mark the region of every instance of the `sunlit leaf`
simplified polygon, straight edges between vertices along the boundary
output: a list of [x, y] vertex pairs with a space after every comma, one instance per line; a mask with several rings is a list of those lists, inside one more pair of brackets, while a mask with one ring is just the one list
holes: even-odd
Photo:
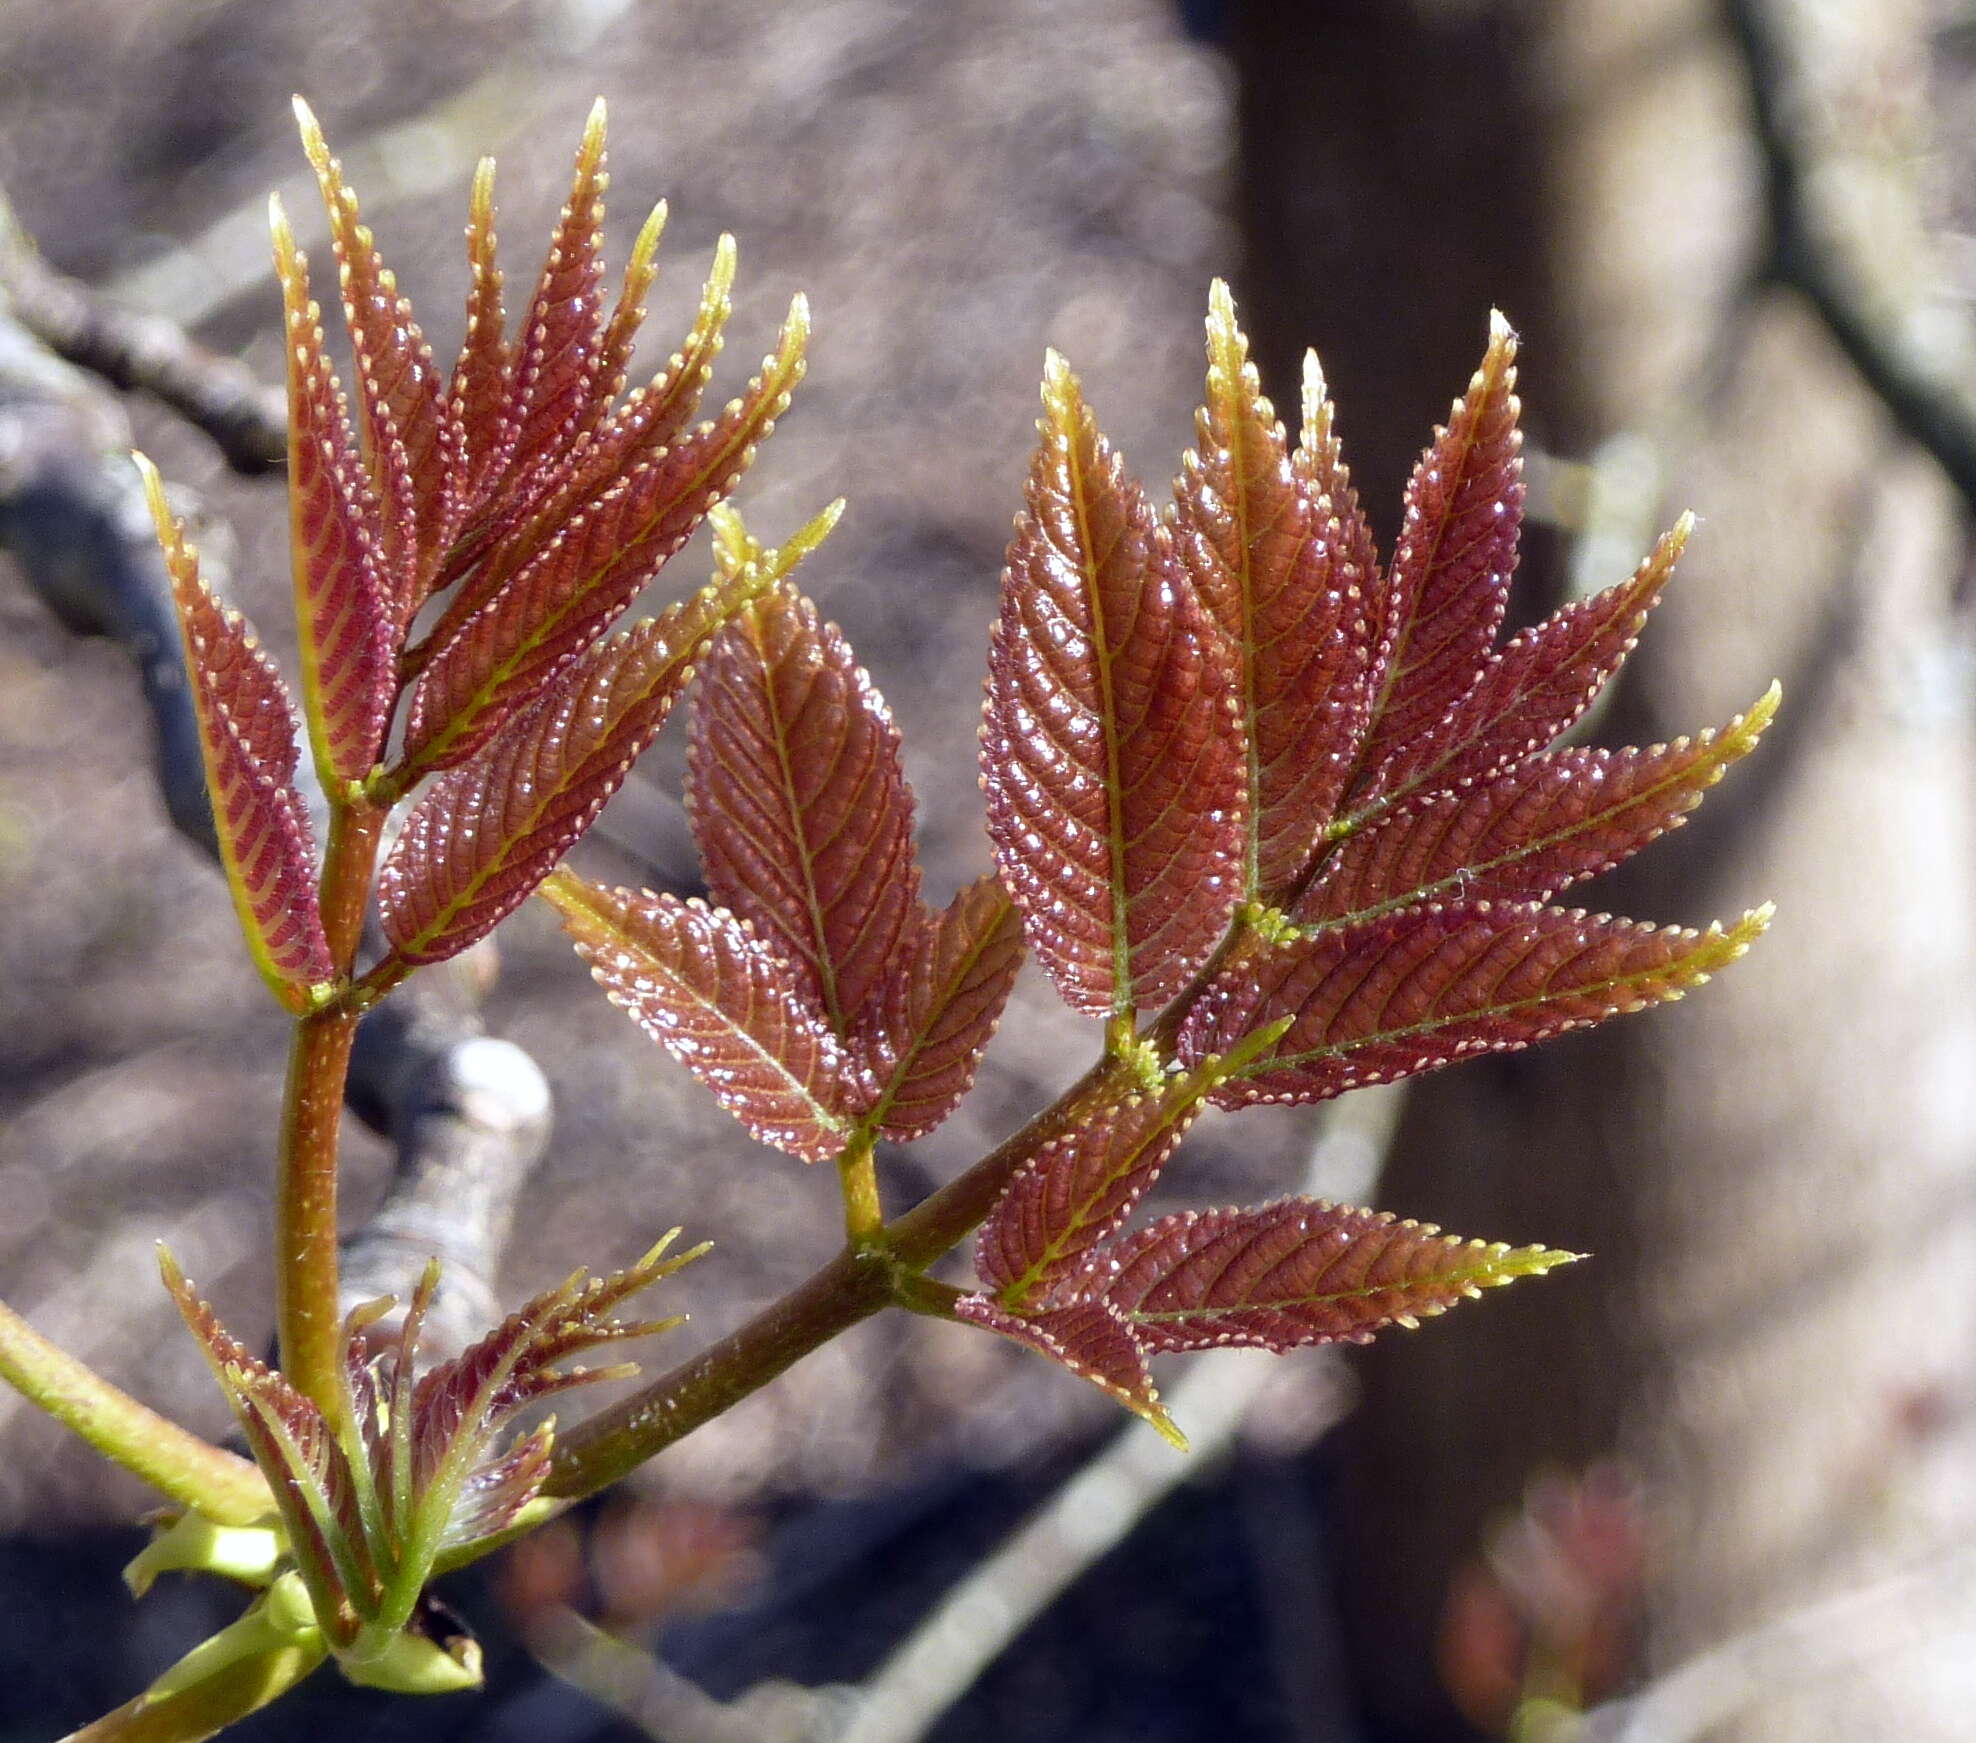
[[161, 479], [148, 460], [137, 457], [166, 559], [184, 643], [220, 854], [251, 956], [277, 997], [295, 1011], [309, 1007], [312, 989], [333, 980], [335, 971], [324, 936], [317, 897], [313, 842], [304, 804], [294, 782], [298, 753], [294, 713], [280, 676], [239, 614], [220, 605], [200, 576], [197, 555], [166, 503]]
[[897, 961], [907, 925], [919, 910], [919, 873], [913, 850], [913, 803], [901, 767], [898, 733], [888, 710], [836, 627], [822, 622], [813, 603], [783, 585], [743, 610], [707, 650], [693, 704], [686, 797], [710, 897], [744, 918], [800, 972], [840, 1038], [847, 1035]]
[[572, 514], [589, 506], [640, 459], [655, 458], [676, 441], [697, 410], [721, 346], [722, 329], [730, 311], [735, 258], [731, 237], [721, 238], [695, 322], [683, 346], [653, 380], [627, 397], [596, 431], [573, 443], [567, 454], [548, 454], [525, 477], [508, 479], [473, 519], [450, 555], [444, 581], [465, 577], [410, 663], [420, 667], [550, 543]]
[[1514, 572], [1523, 494], [1520, 472], [1519, 404], [1514, 393], [1516, 336], [1496, 313], [1483, 363], [1414, 471], [1406, 492], [1401, 531], [1382, 598], [1375, 590], [1372, 625], [1379, 638], [1371, 732], [1359, 755], [1362, 768], [1375, 771], [1395, 749], [1432, 730], [1471, 684], [1501, 625]]
[[1182, 1057], [1191, 1061], [1227, 1051], [1250, 1033], [1287, 1016], [1290, 1029], [1213, 1095], [1221, 1105], [1324, 1099], [1355, 1087], [1404, 1077], [1478, 1053], [1510, 1050], [1622, 1013], [1676, 998], [1740, 956], [1768, 922], [1769, 908], [1754, 911], [1732, 927], [1697, 932], [1527, 904], [1481, 902], [1406, 910], [1381, 920], [1327, 929], [1233, 963], [1189, 1014], [1179, 1039]]
[[457, 474], [453, 482], [454, 520], [465, 521], [510, 461], [517, 432], [511, 407], [514, 358], [506, 336], [502, 273], [497, 262], [494, 197], [495, 162], [490, 157], [479, 160], [473, 182], [467, 231], [469, 275], [465, 337], [449, 383], [448, 410], [457, 430]]
[[512, 468], [523, 473], [543, 454], [563, 448], [592, 415], [603, 355], [602, 258], [603, 197], [609, 180], [606, 170], [606, 107], [601, 97], [593, 106], [578, 150], [571, 188], [534, 293], [516, 339], [512, 393], [517, 436]]
[[1279, 1351], [1310, 1344], [1366, 1341], [1385, 1324], [1411, 1325], [1481, 1291], [1570, 1262], [1576, 1254], [1445, 1237], [1435, 1227], [1309, 1199], [1290, 1199], [1254, 1209], [1186, 1212], [1161, 1219], [1110, 1249], [1103, 1297], [1152, 1353], [1241, 1345]]
[[1211, 290], [1206, 403], [1197, 418], [1197, 452], [1188, 454], [1176, 489], [1178, 545], [1202, 601], [1227, 639], [1247, 749], [1247, 886], [1252, 894], [1278, 888], [1302, 870], [1351, 773], [1350, 752], [1367, 703], [1363, 573], [1337, 508], [1290, 459], [1285, 435], [1261, 389], [1225, 283], [1217, 280]]
[[1104, 1109], [1087, 1122], [1044, 1145], [1013, 1179], [982, 1227], [976, 1250], [976, 1273], [1002, 1304], [1018, 1311], [1033, 1303], [1053, 1305], [1076, 1280], [1087, 1254], [1117, 1231], [1158, 1174], [1199, 1111], [1206, 1086], [1197, 1079], [1182, 1078], [1160, 1095], [1136, 1097]]
[[775, 353], [743, 397], [674, 445], [642, 456], [559, 526], [539, 553], [437, 647], [414, 689], [404, 754], [408, 770], [448, 768], [473, 752], [558, 667], [567, 663], [605, 631], [686, 540], [709, 508], [731, 492], [784, 408], [800, 374], [807, 329], [807, 307], [797, 298]]
[[1412, 742], [1396, 745], [1386, 764], [1373, 772], [1357, 811], [1376, 814], [1414, 794], [1436, 790], [1495, 772], [1550, 744], [1578, 719], [1618, 670], [1675, 567], [1694, 522], [1684, 514], [1629, 580], [1564, 608], [1543, 622], [1517, 634], [1483, 665], [1476, 681], [1441, 723]]
[[360, 782], [377, 761], [396, 694], [396, 657], [404, 625], [387, 597], [381, 568], [376, 501], [354, 453], [341, 392], [327, 357], [319, 307], [311, 298], [306, 259], [297, 249], [278, 200], [272, 206], [277, 271], [283, 285], [289, 414], [288, 483], [293, 580], [300, 628], [305, 706], [317, 767], [325, 782]]
[[666, 612], [592, 648], [563, 671], [535, 704], [514, 719], [472, 759], [435, 782], [409, 814], [377, 881], [384, 929], [401, 961], [439, 961], [469, 946], [517, 907], [590, 825], [664, 722], [705, 645], [764, 582], [755, 571], [717, 582]]
[[758, 1139], [808, 1161], [834, 1156], [843, 1149], [851, 1132], [842, 1105], [863, 1095], [840, 1042], [791, 965], [734, 915], [667, 895], [597, 888], [561, 871], [542, 888], [600, 985], [646, 1034], [665, 1047]]
[[970, 1090], [981, 1055], [994, 1032], [1022, 961], [1022, 932], [1014, 907], [996, 879], [987, 876], [964, 888], [940, 914], [915, 913], [899, 951], [851, 1037], [853, 1049], [875, 1081], [876, 1098], [864, 1118], [881, 1135], [900, 1141], [921, 1137], [942, 1123]]
[[992, 638], [981, 756], [989, 829], [1004, 883], [1021, 911], [1030, 943], [1068, 1003], [1096, 1016], [1161, 1005], [1181, 990], [1223, 935], [1241, 886], [1243, 750], [1222, 643], [1196, 598], [1171, 540], [1098, 427], [1064, 361], [1052, 352], [1047, 367], [1041, 437], [1002, 585], [1001, 610]]
[[1087, 1300], [1033, 1314], [1017, 1314], [982, 1295], [963, 1297], [955, 1306], [956, 1315], [1041, 1353], [1103, 1390], [1152, 1425], [1171, 1443], [1184, 1450], [1186, 1443], [1161, 1404], [1147, 1368], [1147, 1354], [1121, 1316], [1102, 1300]]
[[1504, 773], [1416, 800], [1340, 844], [1294, 917], [1306, 921], [1365, 920], [1422, 901], [1545, 901], [1569, 885], [1605, 872], [1684, 819], [1731, 764], [1752, 750], [1776, 709], [1780, 693], [1775, 685], [1750, 711], [1724, 728], [1648, 749], [1572, 749], [1529, 758]]
[[369, 228], [360, 222], [358, 203], [308, 106], [298, 98], [295, 107], [303, 142], [319, 184], [339, 265], [343, 306], [355, 355], [361, 442], [381, 516], [381, 545], [388, 591], [405, 619], [424, 597], [441, 552], [439, 542], [449, 518], [446, 505], [458, 467], [458, 433], [446, 406], [447, 387], [393, 274], [381, 261]]

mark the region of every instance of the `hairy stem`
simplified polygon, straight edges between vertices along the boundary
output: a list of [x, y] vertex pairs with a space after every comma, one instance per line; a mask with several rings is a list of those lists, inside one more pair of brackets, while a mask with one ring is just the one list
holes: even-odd
[[289, 1379], [339, 1427], [342, 1417], [340, 1317], [338, 1311], [338, 1155], [343, 1094], [358, 1017], [332, 1008], [298, 1019], [291, 1047], [282, 1118], [282, 1145], [275, 1204], [277, 1337], [281, 1364]]
[[[333, 1426], [342, 1427], [341, 1337], [338, 1304], [338, 1176], [341, 1112], [359, 1013], [338, 1003], [298, 1018], [292, 1042], [284, 1100], [275, 1208], [276, 1312], [280, 1360], [291, 1381], [318, 1405]], [[321, 885], [322, 921], [338, 976], [347, 981], [354, 967], [385, 813], [367, 804], [333, 804]]]
[[41, 1335], [0, 1302], [0, 1377], [108, 1458], [144, 1480], [167, 1497], [223, 1525], [248, 1525], [268, 1515], [273, 1500], [259, 1471], [247, 1461], [211, 1445], [132, 1398]]
[[545, 1494], [572, 1499], [600, 1490], [780, 1375], [798, 1360], [898, 1298], [897, 1268], [920, 1271], [954, 1248], [986, 1216], [1015, 1173], [1040, 1146], [1128, 1086], [1129, 1072], [1108, 1057], [966, 1173], [884, 1230], [887, 1250], [883, 1255], [847, 1251], [743, 1326], [638, 1393], [559, 1436]]
[[873, 1138], [867, 1133], [856, 1138], [838, 1158], [848, 1240], [852, 1248], [861, 1250], [883, 1245], [884, 1217], [876, 1174]]
[[71, 1734], [63, 1743], [199, 1743], [274, 1701], [313, 1671], [326, 1655], [321, 1644], [299, 1644], [236, 1660], [202, 1681], [161, 1697], [140, 1696]]

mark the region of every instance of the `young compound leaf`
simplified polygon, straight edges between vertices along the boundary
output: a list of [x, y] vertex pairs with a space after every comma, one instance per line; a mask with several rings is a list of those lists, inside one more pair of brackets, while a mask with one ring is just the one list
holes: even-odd
[[1311, 1344], [1368, 1341], [1377, 1329], [1394, 1322], [1408, 1327], [1482, 1291], [1573, 1261], [1575, 1254], [1444, 1237], [1432, 1226], [1310, 1199], [1290, 1199], [1254, 1209], [1180, 1213], [1160, 1220], [1108, 1250], [1109, 1272], [1093, 1284], [1151, 1353], [1240, 1345], [1280, 1351]]
[[857, 1084], [849, 1060], [794, 968], [737, 917], [699, 902], [631, 890], [605, 891], [560, 870], [542, 889], [611, 1001], [686, 1066], [757, 1139], [809, 1162], [838, 1155], [851, 1135], [840, 1105]]
[[606, 108], [601, 98], [593, 105], [578, 149], [571, 189], [517, 342], [512, 390], [517, 437], [512, 466], [522, 474], [546, 454], [560, 452], [582, 428], [595, 423], [598, 377], [603, 358], [602, 257], [603, 196], [610, 181], [605, 170]]
[[297, 248], [278, 198], [270, 203], [276, 262], [284, 294], [289, 415], [288, 482], [293, 578], [300, 632], [305, 709], [317, 770], [325, 784], [359, 782], [369, 773], [378, 757], [397, 692], [396, 658], [403, 627], [385, 592], [377, 540], [378, 515], [368, 479], [355, 459], [342, 395], [327, 357], [319, 307], [311, 298], [306, 258]]
[[322, 1628], [343, 1645], [354, 1637], [357, 1618], [354, 1602], [375, 1595], [377, 1570], [368, 1550], [355, 1482], [347, 1458], [315, 1404], [229, 1334], [168, 1252], [161, 1250], [160, 1261], [165, 1283], [229, 1402], [251, 1452], [269, 1482], [289, 1542]]
[[954, 1311], [960, 1319], [984, 1327], [1043, 1354], [1098, 1387], [1153, 1425], [1168, 1442], [1184, 1452], [1186, 1441], [1163, 1408], [1147, 1368], [1147, 1353], [1123, 1318], [1103, 1300], [1085, 1300], [1027, 1315], [1014, 1313], [986, 1296], [972, 1295], [957, 1301]]
[[1417, 466], [1406, 492], [1402, 529], [1382, 598], [1375, 596], [1374, 622], [1380, 639], [1372, 727], [1360, 757], [1361, 767], [1374, 770], [1397, 749], [1432, 731], [1472, 683], [1501, 626], [1515, 564], [1523, 495], [1514, 362], [1517, 339], [1500, 314], [1493, 314], [1486, 354], [1466, 393]]
[[[546, 1476], [553, 1433], [547, 1423], [505, 1453], [489, 1453], [500, 1430], [519, 1410], [574, 1387], [636, 1373], [635, 1363], [563, 1370], [556, 1365], [594, 1348], [657, 1334], [676, 1326], [680, 1320], [618, 1321], [613, 1314], [630, 1298], [699, 1257], [704, 1245], [669, 1259], [665, 1255], [680, 1231], [674, 1228], [633, 1266], [599, 1279], [579, 1271], [557, 1287], [541, 1292], [466, 1352], [420, 1377], [412, 1393], [409, 1436], [414, 1517], [401, 1522], [405, 1539], [432, 1555], [504, 1528], [534, 1496]], [[418, 1330], [409, 1317], [398, 1368], [408, 1367]]]
[[[504, 588], [511, 577], [543, 551], [574, 512], [593, 502], [640, 459], [656, 459], [677, 439], [695, 413], [720, 348], [722, 328], [730, 311], [735, 258], [732, 238], [722, 236], [702, 297], [699, 314], [684, 346], [652, 382], [631, 394], [596, 433], [573, 444], [568, 455], [550, 454], [525, 478], [509, 479], [453, 550], [441, 582], [465, 578], [408, 664], [415, 670]], [[476, 508], [485, 494], [484, 488], [473, 499]]]
[[511, 459], [516, 432], [511, 411], [513, 356], [506, 338], [502, 274], [497, 263], [494, 198], [495, 160], [480, 159], [472, 186], [467, 234], [469, 277], [465, 338], [450, 381], [448, 413], [456, 428], [456, 472], [451, 485], [455, 521], [463, 522], [478, 508]]
[[161, 479], [147, 458], [136, 456], [167, 563], [183, 639], [221, 859], [250, 953], [276, 997], [294, 1012], [310, 1008], [314, 990], [335, 978], [318, 906], [313, 843], [305, 808], [294, 781], [298, 752], [294, 714], [281, 678], [239, 614], [222, 607], [200, 577], [197, 555], [166, 503]]
[[661, 726], [691, 675], [691, 664], [712, 636], [766, 583], [759, 570], [715, 582], [695, 596], [588, 651], [558, 676], [538, 702], [518, 716], [466, 764], [441, 777], [415, 805], [379, 875], [380, 916], [397, 957], [405, 963], [435, 962], [459, 953], [515, 909], [594, 820]]
[[1532, 757], [1494, 777], [1416, 800], [1340, 844], [1294, 918], [1309, 922], [1365, 921], [1415, 903], [1457, 900], [1540, 901], [1618, 864], [1662, 833], [1680, 824], [1731, 764], [1752, 750], [1776, 708], [1781, 693], [1775, 684], [1751, 710], [1724, 728], [1648, 749], [1573, 749]]
[[702, 663], [693, 707], [686, 798], [711, 898], [738, 914], [798, 970], [839, 1037], [846, 1037], [898, 960], [907, 923], [919, 912], [919, 873], [913, 850], [913, 802], [902, 771], [898, 733], [888, 710], [837, 627], [821, 622], [812, 602], [781, 585], [744, 610], [714, 642]]
[[806, 304], [796, 298], [778, 346], [745, 396], [669, 448], [641, 456], [570, 517], [506, 585], [437, 645], [414, 690], [407, 731], [404, 776], [451, 767], [484, 743], [514, 709], [537, 692], [545, 679], [600, 636], [690, 535], [710, 506], [730, 494], [785, 407], [800, 375], [808, 327]]
[[1001, 1304], [1014, 1311], [1055, 1304], [1077, 1280], [1087, 1255], [1118, 1230], [1157, 1176], [1198, 1113], [1208, 1084], [1201, 1077], [1177, 1078], [1162, 1095], [1137, 1097], [1106, 1108], [1086, 1123], [1045, 1144], [1012, 1180], [983, 1225], [976, 1248], [976, 1271]]
[[452, 480], [459, 471], [457, 430], [447, 413], [446, 386], [393, 273], [382, 262], [369, 229], [360, 222], [358, 203], [308, 106], [297, 97], [295, 110], [306, 152], [317, 177], [339, 265], [342, 299], [355, 357], [363, 451], [381, 513], [381, 544], [387, 587], [402, 620], [407, 620], [427, 593], [441, 550]]
[[1373, 772], [1351, 823], [1358, 823], [1418, 793], [1438, 790], [1493, 773], [1548, 745], [1575, 722], [1617, 672], [1674, 569], [1693, 526], [1693, 516], [1683, 515], [1629, 580], [1567, 607], [1516, 636], [1485, 662], [1475, 683], [1434, 730], [1395, 748], [1385, 764]]
[[1190, 1063], [1218, 1053], [1271, 1022], [1290, 1016], [1291, 1027], [1212, 1096], [1219, 1105], [1318, 1101], [1364, 1085], [1403, 1078], [1481, 1052], [1511, 1050], [1625, 1012], [1674, 999], [1741, 955], [1769, 921], [1768, 907], [1748, 913], [1734, 928], [1697, 932], [1533, 905], [1482, 902], [1402, 911], [1381, 921], [1330, 928], [1230, 966], [1190, 1013], [1180, 1034], [1180, 1053]]
[[1053, 352], [1048, 359], [1039, 445], [1003, 579], [1000, 612], [991, 643], [981, 757], [990, 834], [1004, 883], [1021, 911], [1031, 945], [1068, 1004], [1088, 1014], [1112, 1016], [1163, 1004], [1177, 994], [1222, 938], [1241, 887], [1245, 758], [1220, 639], [1194, 595], [1170, 537], [1096, 425], [1065, 362]]
[[878, 1089], [864, 1120], [876, 1133], [901, 1142], [924, 1136], [944, 1121], [969, 1091], [981, 1056], [995, 1030], [1022, 961], [1022, 935], [1018, 916], [998, 881], [990, 875], [964, 888], [941, 914], [915, 913], [893, 963], [869, 1000], [865, 1016], [851, 1037], [852, 1051], [865, 1064]]
[[[1372, 572], [1357, 569], [1360, 520], [1349, 535], [1335, 505], [1289, 457], [1283, 430], [1261, 388], [1226, 285], [1217, 279], [1211, 289], [1206, 404], [1198, 416], [1198, 453], [1189, 453], [1175, 488], [1177, 542], [1201, 599], [1228, 641], [1247, 748], [1247, 890], [1251, 895], [1281, 887], [1303, 869], [1340, 796], [1366, 703], [1367, 645], [1361, 584]], [[1347, 492], [1340, 467], [1333, 467], [1339, 491]]]

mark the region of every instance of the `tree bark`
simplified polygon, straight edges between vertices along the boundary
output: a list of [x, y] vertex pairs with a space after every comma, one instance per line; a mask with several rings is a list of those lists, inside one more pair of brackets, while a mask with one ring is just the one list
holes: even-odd
[[[1865, 1586], [1968, 1540], [1976, 1521], [1971, 1309], [1976, 980], [1972, 976], [1969, 694], [1953, 585], [1963, 559], [1959, 499], [1905, 438], [1806, 298], [1776, 280], [1765, 178], [1737, 36], [1704, 0], [1567, 0], [1489, 7], [1392, 1], [1296, 6], [1237, 8], [1251, 308], [1279, 384], [1313, 340], [1337, 389], [1348, 453], [1390, 523], [1402, 466], [1479, 354], [1484, 310], [1499, 301], [1526, 336], [1523, 390], [1537, 442], [1575, 459], [1624, 434], [1661, 474], [1660, 519], [1692, 505], [1703, 526], [1599, 736], [1646, 743], [1726, 720], [1778, 675], [1786, 693], [1779, 730], [1688, 827], [1581, 901], [1690, 925], [1775, 898], [1779, 920], [1749, 960], [1685, 1004], [1519, 1056], [1469, 1064], [1420, 1087], [1385, 1181], [1384, 1202], [1470, 1234], [1587, 1249], [1597, 1262], [1367, 1353], [1364, 1406], [1346, 1433], [1341, 1588], [1374, 1735], [1401, 1740], [1455, 1734], [1432, 1668], [1435, 1628], [1449, 1573], [1538, 1469], [1621, 1453], [1644, 1477], [1654, 1536], [1644, 1667], [1648, 1673], [1825, 1594]], [[1923, 254], [1913, 186], [1926, 64], [1922, 9], [1900, 0], [1869, 8], [1782, 9], [1795, 80], [1846, 150], [1852, 214], [1897, 293]], [[1830, 1676], [1751, 1685], [1741, 1711], [1694, 1734], [1797, 1743], [1966, 1737], [1972, 1705], [1967, 1580], [1914, 1612], [1885, 1649], [1836, 1640]]]

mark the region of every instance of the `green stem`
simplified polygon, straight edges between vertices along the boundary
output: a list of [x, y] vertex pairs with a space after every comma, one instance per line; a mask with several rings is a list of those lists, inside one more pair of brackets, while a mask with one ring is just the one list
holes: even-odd
[[273, 1508], [266, 1482], [252, 1463], [212, 1446], [140, 1403], [42, 1336], [0, 1302], [0, 1377], [104, 1455], [175, 1501], [222, 1525], [246, 1525], [265, 1518]]
[[140, 1696], [71, 1734], [63, 1743], [199, 1743], [277, 1699], [314, 1670], [327, 1653], [318, 1643], [290, 1645], [232, 1662], [207, 1679], [157, 1699]]
[[871, 1133], [859, 1134], [838, 1158], [848, 1242], [855, 1251], [875, 1250], [884, 1244], [884, 1217], [875, 1168], [875, 1144]]
[[[276, 1308], [280, 1360], [290, 1380], [321, 1409], [332, 1426], [340, 1430], [344, 1413], [340, 1319], [338, 1308], [338, 1162], [343, 1096], [359, 1013], [339, 1002], [299, 1018], [293, 1035], [284, 1100], [275, 1208]], [[339, 978], [349, 980], [360, 941], [385, 812], [361, 803], [333, 806], [321, 884], [321, 907], [324, 929]]]
[[1103, 1059], [1051, 1105], [963, 1175], [886, 1229], [885, 1254], [845, 1252], [754, 1319], [638, 1393], [559, 1435], [545, 1494], [568, 1499], [587, 1495], [607, 1486], [786, 1371], [799, 1359], [898, 1298], [898, 1272], [922, 1270], [956, 1246], [987, 1214], [1016, 1171], [1045, 1143], [1125, 1087], [1128, 1074], [1115, 1060]]
[[281, 1159], [275, 1200], [276, 1312], [280, 1362], [289, 1379], [340, 1429], [343, 1413], [338, 1251], [338, 1153], [344, 1088], [358, 1017], [334, 1008], [300, 1018], [293, 1036], [283, 1108]]

